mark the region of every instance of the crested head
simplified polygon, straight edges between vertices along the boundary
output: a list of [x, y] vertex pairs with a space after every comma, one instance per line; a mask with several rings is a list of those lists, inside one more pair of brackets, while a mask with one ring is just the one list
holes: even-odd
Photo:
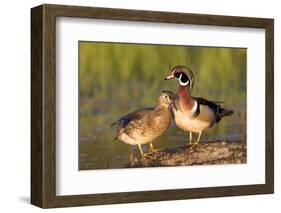
[[165, 80], [176, 79], [178, 79], [180, 85], [183, 86], [189, 86], [191, 90], [192, 89], [194, 84], [194, 77], [193, 73], [190, 68], [189, 68], [186, 66], [178, 65], [176, 66], [170, 70], [169, 76], [166, 77]]

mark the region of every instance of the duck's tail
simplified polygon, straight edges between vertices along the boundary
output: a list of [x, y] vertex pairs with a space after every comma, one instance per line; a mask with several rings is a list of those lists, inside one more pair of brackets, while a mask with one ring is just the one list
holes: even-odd
[[[110, 126], [112, 127], [118, 124], [118, 122], [113, 122], [115, 123], [111, 123]], [[118, 137], [119, 136], [115, 136], [113, 139], [113, 142], [117, 140], [119, 140]]]
[[216, 122], [219, 122], [223, 117], [232, 115], [234, 112], [233, 110], [229, 110], [221, 108], [220, 108], [218, 112], [217, 111]]
[[113, 123], [110, 124], [111, 127], [117, 125], [117, 122], [115, 122]]
[[225, 116], [229, 116], [233, 114], [234, 112], [235, 111], [231, 110], [222, 109], [220, 113], [221, 118]]

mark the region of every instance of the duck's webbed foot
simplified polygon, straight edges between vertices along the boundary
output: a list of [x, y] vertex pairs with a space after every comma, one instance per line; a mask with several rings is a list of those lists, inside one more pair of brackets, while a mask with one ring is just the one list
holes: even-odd
[[142, 158], [147, 157], [153, 156], [151, 155], [154, 153], [150, 152], [146, 152], [148, 153], [145, 153], [141, 156]]
[[193, 142], [191, 147], [197, 146], [199, 143], [199, 141], [194, 141], [196, 142]]
[[141, 157], [142, 158], [146, 157], [152, 154], [153, 153], [148, 152], [144, 153], [142, 149], [141, 144], [138, 144], [138, 147], [140, 151]]

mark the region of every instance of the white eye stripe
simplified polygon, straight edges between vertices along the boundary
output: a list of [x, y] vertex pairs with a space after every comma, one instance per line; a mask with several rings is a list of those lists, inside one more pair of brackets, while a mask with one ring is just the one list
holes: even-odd
[[180, 80], [182, 76], [182, 73], [180, 73], [180, 75], [178, 79]]

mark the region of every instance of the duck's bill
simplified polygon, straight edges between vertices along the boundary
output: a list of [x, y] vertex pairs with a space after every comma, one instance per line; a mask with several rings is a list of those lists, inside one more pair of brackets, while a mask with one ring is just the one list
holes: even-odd
[[174, 79], [175, 78], [174, 75], [169, 75], [171, 76], [168, 76], [164, 79], [167, 80]]

